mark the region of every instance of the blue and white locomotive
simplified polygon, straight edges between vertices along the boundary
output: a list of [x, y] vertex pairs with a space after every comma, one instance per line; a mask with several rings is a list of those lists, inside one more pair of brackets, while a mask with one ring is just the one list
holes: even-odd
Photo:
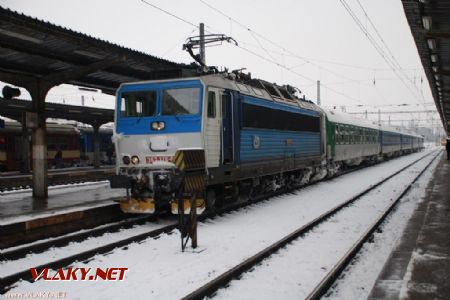
[[[184, 199], [185, 212], [190, 210], [188, 198], [195, 197], [197, 211], [202, 212], [205, 208], [211, 211], [220, 206], [257, 197], [284, 187], [294, 187], [335, 174], [340, 167], [347, 164], [357, 164], [364, 160], [402, 153], [401, 140], [405, 139], [405, 153], [420, 149], [419, 137], [398, 133], [400, 140], [398, 153], [395, 147], [389, 150], [380, 142], [389, 138], [379, 128], [372, 126], [345, 124], [345, 119], [339, 119], [309, 101], [297, 98], [290, 86], [280, 86], [237, 74], [212, 74], [198, 77], [122, 84], [117, 92], [114, 139], [117, 156], [116, 175], [111, 180], [111, 187], [116, 188], [126, 188], [130, 193], [121, 203], [121, 209], [126, 212], [137, 213], [152, 213], [162, 210], [170, 210], [174, 213], [178, 212], [178, 198]], [[345, 139], [339, 146], [340, 127], [358, 128], [354, 133], [365, 137]]]

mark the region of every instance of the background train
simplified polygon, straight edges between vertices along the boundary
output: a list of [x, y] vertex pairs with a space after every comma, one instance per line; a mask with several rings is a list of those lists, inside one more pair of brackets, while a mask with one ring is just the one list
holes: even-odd
[[160, 210], [171, 209], [174, 214], [178, 212], [177, 195], [183, 192], [185, 211], [189, 210], [189, 197], [196, 196], [199, 212], [206, 208], [212, 212], [217, 207], [241, 199], [251, 199], [256, 196], [263, 195], [284, 187], [300, 186], [311, 181], [334, 175], [339, 169], [360, 164], [365, 161], [374, 162], [390, 157], [417, 151], [423, 148], [423, 137], [391, 128], [376, 125], [365, 120], [359, 120], [335, 111], [326, 111], [309, 101], [297, 98], [292, 87], [276, 85], [241, 74], [212, 74], [194, 78], [122, 84], [117, 92], [114, 140], [117, 154], [116, 175], [111, 180], [111, 187], [131, 189], [131, 196], [121, 202], [121, 207], [125, 212], [150, 213]]
[[[47, 144], [48, 164], [49, 168], [54, 168], [58, 163], [58, 167], [85, 166], [92, 165], [93, 161], [93, 145], [92, 143], [93, 129], [89, 127], [82, 127], [69, 124], [61, 124], [47, 123]], [[22, 150], [23, 141], [21, 123], [11, 121], [4, 123], [4, 127], [0, 129], [0, 171], [17, 171], [21, 169], [21, 164], [24, 160]], [[108, 163], [108, 149], [113, 148], [111, 139], [112, 133], [112, 129], [108, 128], [100, 128], [100, 151], [101, 163], [105, 164]], [[61, 150], [62, 158], [60, 162], [55, 162], [55, 156], [58, 150]], [[30, 156], [32, 152], [30, 143]], [[31, 166], [31, 157], [29, 157], [30, 161]]]

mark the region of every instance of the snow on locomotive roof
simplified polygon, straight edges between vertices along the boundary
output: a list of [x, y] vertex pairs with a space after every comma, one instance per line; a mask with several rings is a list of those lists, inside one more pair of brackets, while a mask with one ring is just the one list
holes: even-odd
[[315, 111], [322, 113], [324, 111], [315, 104], [309, 101], [297, 98], [290, 99], [282, 97], [282, 95], [275, 97], [271, 95], [268, 91], [263, 88], [259, 88], [249, 84], [232, 79], [226, 77], [226, 74], [218, 74], [201, 75], [194, 77], [188, 77], [171, 79], [151, 80], [126, 83], [122, 83], [117, 90], [119, 92], [124, 85], [138, 85], [152, 83], [161, 83], [173, 81], [178, 81], [201, 80], [205, 85], [215, 87], [238, 91], [242, 94], [255, 97], [255, 98], [267, 100], [273, 102], [280, 103], [292, 106]]
[[349, 114], [341, 112], [334, 110], [329, 110], [325, 109], [325, 114], [326, 112], [327, 117], [331, 122], [345, 124], [374, 129], [379, 129], [379, 127], [376, 123], [369, 120], [358, 118], [355, 117]]
[[[213, 74], [209, 75], [205, 75], [200, 77], [203, 82], [208, 85], [231, 89], [232, 90], [236, 90], [245, 95], [252, 96], [256, 98], [263, 99], [274, 102], [292, 106], [315, 111], [318, 111], [322, 113], [322, 109], [312, 102], [297, 98], [288, 99], [281, 94], [278, 96], [273, 96], [265, 89], [256, 87], [256, 86], [237, 81], [226, 77], [222, 74]], [[271, 84], [260, 80], [267, 85]], [[275, 89], [279, 89], [280, 87], [276, 86]]]

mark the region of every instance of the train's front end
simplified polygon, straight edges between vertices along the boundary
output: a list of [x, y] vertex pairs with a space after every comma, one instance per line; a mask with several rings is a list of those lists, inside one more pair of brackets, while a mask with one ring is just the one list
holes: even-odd
[[[200, 80], [182, 80], [145, 82], [121, 85], [117, 92], [114, 138], [117, 159], [116, 166], [116, 176], [111, 177], [111, 188], [125, 188], [128, 196], [121, 201], [121, 209], [127, 213], [153, 213], [172, 209], [185, 178], [186, 168], [189, 163], [193, 169], [204, 171], [204, 155], [202, 139], [202, 101], [204, 89]], [[203, 184], [200, 179], [199, 185]]]

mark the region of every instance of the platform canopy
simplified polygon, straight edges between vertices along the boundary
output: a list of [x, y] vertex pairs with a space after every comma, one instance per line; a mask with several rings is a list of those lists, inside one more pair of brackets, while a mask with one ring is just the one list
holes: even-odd
[[[76, 121], [88, 124], [99, 124], [99, 125], [114, 121], [114, 110], [94, 107], [78, 106], [46, 102], [45, 109], [45, 118], [56, 118]], [[31, 101], [15, 99], [6, 99], [0, 98], [0, 115], [17, 121], [22, 123], [23, 117], [23, 112], [31, 111], [32, 108]]]
[[27, 79], [37, 78], [46, 82], [46, 85], [54, 86], [63, 83], [78, 85], [99, 89], [108, 94], [113, 94], [120, 83], [133, 81], [179, 77], [191, 68], [187, 65], [176, 63], [160, 58], [130, 49], [52, 24], [0, 7], [0, 80], [23, 87]]
[[403, 5], [406, 16], [413, 36], [426, 74], [428, 79], [434, 100], [442, 121], [445, 130], [450, 136], [450, 1], [446, 0], [402, 0]]
[[[173, 62], [124, 47], [99, 39], [9, 10], [0, 6], [0, 80], [26, 89], [32, 98], [31, 105], [24, 119], [27, 127], [32, 129], [32, 144], [33, 196], [38, 199], [44, 199], [48, 197], [47, 175], [47, 147], [45, 131], [46, 124], [45, 120], [49, 113], [45, 100], [50, 89], [61, 84], [69, 84], [98, 89], [107, 94], [114, 94], [121, 83], [156, 79], [175, 78], [195, 75], [196, 67]], [[23, 148], [23, 157], [28, 157], [28, 147]], [[97, 131], [100, 124], [94, 124]], [[92, 120], [96, 120], [96, 116], [92, 116]], [[93, 124], [87, 119], [86, 123]]]

